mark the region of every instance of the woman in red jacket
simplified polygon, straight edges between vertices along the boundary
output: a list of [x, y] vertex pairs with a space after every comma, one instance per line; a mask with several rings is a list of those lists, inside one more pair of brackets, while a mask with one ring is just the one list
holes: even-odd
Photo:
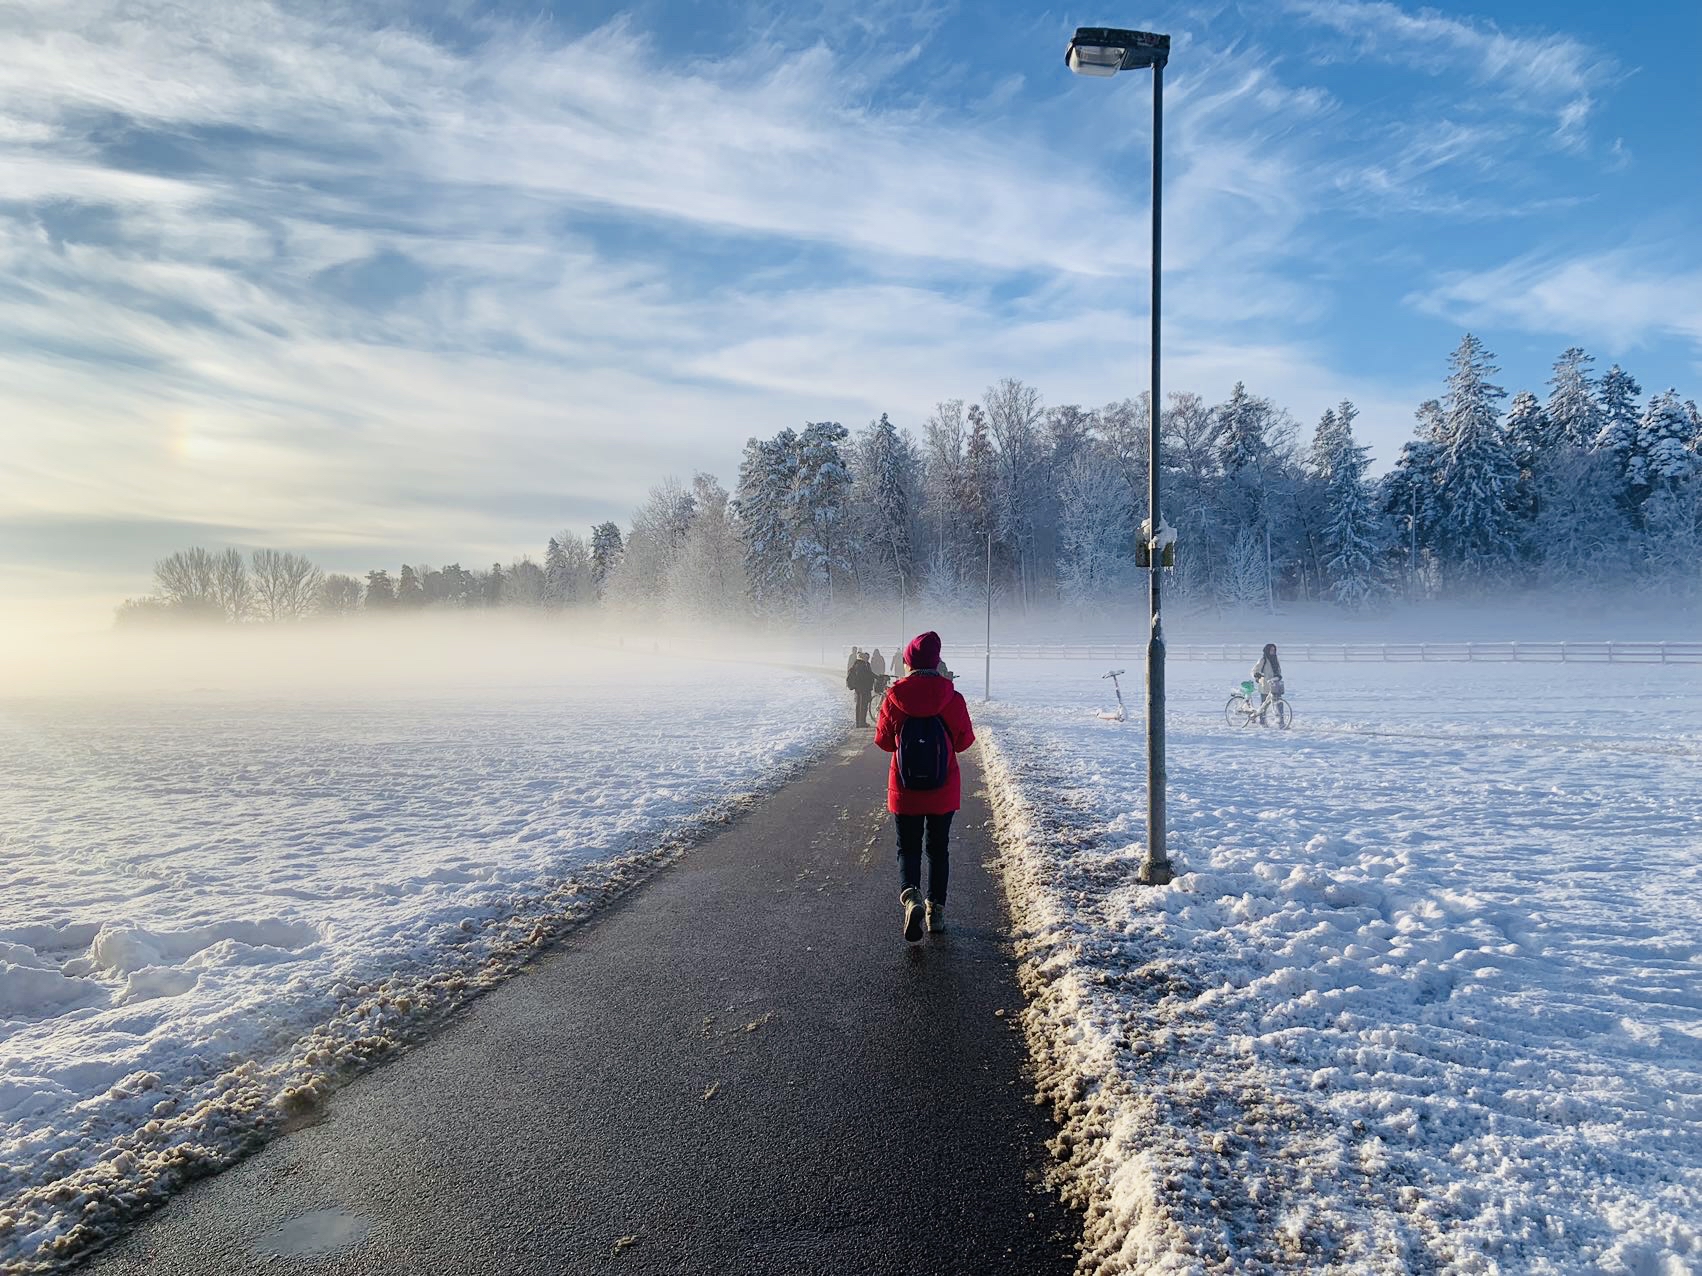
[[874, 742], [894, 755], [888, 779], [888, 806], [896, 818], [905, 940], [917, 942], [923, 934], [924, 905], [920, 890], [921, 864], [925, 832], [929, 869], [925, 916], [928, 931], [942, 932], [949, 873], [948, 842], [952, 816], [961, 806], [961, 777], [956, 755], [974, 743], [973, 728], [964, 698], [939, 671], [941, 640], [932, 630], [913, 639], [905, 648], [903, 660], [912, 672], [889, 687], [880, 709]]

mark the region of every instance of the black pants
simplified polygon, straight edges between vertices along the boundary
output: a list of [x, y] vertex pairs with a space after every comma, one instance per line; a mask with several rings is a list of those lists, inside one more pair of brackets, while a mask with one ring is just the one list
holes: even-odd
[[946, 901], [949, 872], [948, 839], [953, 812], [939, 815], [896, 815], [901, 890], [920, 887], [921, 865], [925, 832], [929, 871], [927, 899], [942, 906]]
[[868, 715], [872, 697], [872, 693], [868, 690], [859, 690], [854, 693], [855, 697], [856, 725], [860, 727], [868, 727]]

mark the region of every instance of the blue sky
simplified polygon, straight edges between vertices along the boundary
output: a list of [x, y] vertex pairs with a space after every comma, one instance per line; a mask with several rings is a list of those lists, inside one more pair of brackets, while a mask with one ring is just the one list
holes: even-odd
[[0, 564], [6, 598], [101, 624], [115, 598], [145, 591], [153, 558], [188, 543], [297, 548], [332, 568], [511, 559], [559, 529], [626, 515], [657, 478], [705, 468], [731, 480], [743, 439], [811, 419], [920, 421], [938, 399], [974, 396], [1000, 375], [1025, 377], [1052, 402], [1098, 405], [1144, 384], [1149, 79], [1070, 77], [1061, 50], [1076, 24], [1113, 23], [1170, 31], [1176, 44], [1166, 83], [1166, 385], [1221, 400], [1237, 377], [1290, 408], [1307, 433], [1323, 406], [1350, 396], [1380, 466], [1392, 456], [1468, 325], [1499, 355], [1507, 388], [1541, 388], [1555, 353], [1576, 342], [1655, 387], [1702, 393], [1702, 177], [1693, 60], [1702, 43], [1702, 5], [1635, 4], [1610, 11], [1565, 0], [1424, 7], [1360, 0], [1077, 7], [831, 0], [806, 6], [649, 0], [628, 6], [378, 2], [192, 5], [56, 0], [0, 8], [0, 423]]

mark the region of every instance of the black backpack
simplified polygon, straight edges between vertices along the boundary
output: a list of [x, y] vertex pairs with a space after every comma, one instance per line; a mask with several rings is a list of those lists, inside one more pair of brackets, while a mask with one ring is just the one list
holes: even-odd
[[900, 787], [909, 790], [931, 790], [943, 787], [948, 779], [952, 745], [943, 718], [939, 716], [906, 718], [899, 730], [897, 754], [897, 774]]

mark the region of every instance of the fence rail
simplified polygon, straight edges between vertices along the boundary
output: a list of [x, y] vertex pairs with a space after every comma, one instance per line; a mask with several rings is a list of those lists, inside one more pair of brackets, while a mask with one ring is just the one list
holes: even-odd
[[[1346, 663], [1443, 662], [1671, 664], [1702, 664], [1702, 642], [1429, 642], [1398, 644], [1352, 644], [1284, 643], [1279, 647], [1282, 660]], [[1136, 661], [1145, 659], [1146, 644], [994, 644], [990, 654], [996, 659], [1085, 659], [1113, 661]], [[1168, 644], [1167, 655], [1172, 660], [1241, 662], [1251, 664], [1259, 659], [1262, 647], [1256, 644]], [[964, 666], [987, 655], [986, 646], [952, 646], [951, 657]]]

